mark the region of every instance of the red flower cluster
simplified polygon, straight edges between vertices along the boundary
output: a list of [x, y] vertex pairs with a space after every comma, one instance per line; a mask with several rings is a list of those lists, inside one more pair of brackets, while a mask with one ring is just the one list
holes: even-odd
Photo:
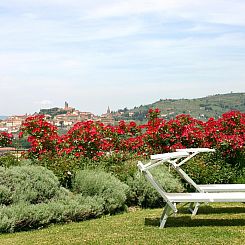
[[0, 147], [4, 147], [8, 146], [12, 144], [13, 136], [11, 133], [4, 132], [0, 132]]
[[225, 154], [231, 155], [235, 155], [240, 153], [240, 152], [244, 151], [245, 141], [245, 113], [241, 113], [238, 111], [231, 111], [231, 112], [223, 114], [223, 116], [217, 120], [210, 118], [205, 125], [206, 147], [213, 147], [218, 149]]
[[224, 114], [217, 120], [211, 118], [206, 122], [201, 121], [193, 118], [189, 115], [179, 115], [174, 119], [167, 121], [159, 118], [160, 113], [160, 109], [149, 109], [148, 122], [144, 125], [138, 125], [134, 122], [127, 123], [121, 120], [117, 126], [107, 126], [99, 122], [89, 121], [76, 123], [65, 135], [61, 136], [57, 135], [57, 128], [44, 120], [44, 116], [36, 116], [27, 118], [22, 127], [21, 136], [24, 132], [29, 135], [28, 140], [32, 146], [29, 152], [29, 157], [41, 157], [45, 153], [64, 155], [62, 154], [70, 155], [74, 157], [85, 157], [97, 159], [99, 157], [110, 152], [129, 152], [144, 155], [172, 151], [178, 148], [201, 147], [208, 147], [215, 148], [226, 154], [234, 155], [244, 150], [245, 143], [245, 114], [237, 111], [232, 111]]
[[38, 116], [34, 116], [28, 117], [22, 125], [21, 130], [19, 134], [19, 138], [23, 136], [23, 134], [29, 134], [28, 141], [31, 145], [31, 149], [29, 151], [29, 157], [38, 157], [42, 155], [42, 154], [49, 153], [56, 154], [56, 149], [59, 137], [57, 131], [57, 127], [54, 126], [50, 123], [46, 122], [44, 116], [42, 115], [36, 115]]

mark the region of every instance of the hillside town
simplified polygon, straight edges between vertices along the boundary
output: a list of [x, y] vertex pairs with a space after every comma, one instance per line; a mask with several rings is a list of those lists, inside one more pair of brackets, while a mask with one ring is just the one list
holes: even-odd
[[68, 130], [71, 126], [80, 121], [85, 121], [90, 120], [97, 121], [101, 122], [106, 125], [114, 125], [116, 121], [114, 117], [116, 115], [111, 113], [109, 106], [108, 107], [106, 112], [100, 116], [94, 115], [93, 113], [89, 112], [82, 112], [74, 108], [69, 106], [67, 102], [65, 102], [65, 104], [64, 108], [56, 108], [56, 115], [47, 114], [41, 113], [44, 112], [51, 111], [48, 109], [41, 109], [39, 113], [20, 115], [15, 115], [7, 117], [6, 119], [0, 120], [0, 132], [17, 133], [19, 130], [21, 126], [22, 122], [24, 122], [27, 117], [32, 116], [39, 114], [44, 114], [46, 120], [59, 128], [66, 129]]

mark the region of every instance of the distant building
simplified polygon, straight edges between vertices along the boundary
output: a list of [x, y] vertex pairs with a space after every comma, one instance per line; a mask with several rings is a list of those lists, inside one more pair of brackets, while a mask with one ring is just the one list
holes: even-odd
[[65, 105], [64, 110], [67, 111], [71, 112], [75, 111], [75, 108], [69, 107], [68, 102], [65, 102]]
[[108, 105], [107, 114], [110, 114], [111, 112], [109, 107]]
[[4, 126], [3, 127], [0, 123], [0, 132], [8, 132], [8, 127]]
[[[106, 125], [115, 125], [115, 120], [109, 106], [108, 107], [105, 113], [100, 116], [95, 116], [93, 113], [89, 112], [82, 112], [74, 108], [69, 106], [68, 102], [65, 102], [64, 108], [52, 108], [47, 110], [42, 113], [45, 117], [45, 120], [50, 123], [58, 127], [67, 128], [69, 129], [73, 125], [78, 122], [81, 121], [86, 121], [90, 120], [99, 121], [105, 124]], [[31, 115], [27, 115], [15, 116], [11, 116], [5, 119], [0, 121], [0, 131], [4, 131], [6, 132], [13, 133], [18, 132], [22, 124], [27, 117]], [[35, 113], [31, 116], [40, 115], [37, 113]], [[52, 115], [53, 110], [54, 111], [54, 115]], [[56, 114], [59, 113], [58, 115]]]
[[68, 110], [68, 102], [65, 101], [65, 105], [64, 109], [67, 110]]
[[106, 125], [113, 125], [115, 124], [115, 120], [110, 110], [109, 106], [108, 105], [107, 111], [106, 113], [101, 115], [98, 120], [99, 121]]
[[11, 116], [1, 121], [0, 127], [0, 131], [5, 131], [11, 133], [13, 133], [18, 132], [18, 131], [20, 127], [24, 121], [28, 116], [27, 114], [25, 115], [19, 115]]

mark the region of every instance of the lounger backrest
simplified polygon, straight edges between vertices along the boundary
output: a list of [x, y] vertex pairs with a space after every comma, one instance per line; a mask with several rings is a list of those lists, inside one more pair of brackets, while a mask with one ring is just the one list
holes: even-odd
[[198, 153], [203, 152], [215, 152], [215, 149], [205, 148], [186, 148], [184, 149], [176, 149], [176, 152], [187, 152], [191, 153], [198, 152]]
[[166, 161], [170, 159], [173, 159], [185, 157], [189, 156], [189, 153], [185, 151], [181, 152], [175, 152], [167, 153], [159, 154], [151, 155], [151, 160], [161, 160]]
[[215, 152], [215, 150], [214, 149], [204, 148], [189, 148], [185, 149], [176, 149], [176, 152], [185, 152], [191, 154], [183, 160], [177, 164], [175, 162], [169, 161], [168, 161], [172, 166], [179, 174], [183, 179], [184, 179], [199, 192], [204, 192], [204, 191], [200, 189], [200, 188], [189, 176], [185, 171], [184, 172], [180, 166], [184, 164], [199, 153], [204, 152]]
[[[158, 159], [162, 159], [160, 163], [160, 161], [154, 164], [158, 164], [166, 162], [170, 163], [173, 168], [178, 172], [181, 177], [185, 180], [199, 192], [203, 192], [195, 182], [180, 168], [181, 165], [185, 163], [200, 152], [206, 152], [210, 150], [211, 149], [203, 148], [191, 148], [187, 149], [180, 149], [175, 152], [153, 155], [151, 157], [152, 160]], [[178, 161], [183, 158], [185, 158], [179, 162]], [[153, 162], [152, 164], [152, 168], [154, 166]]]
[[139, 169], [144, 175], [147, 179], [157, 191], [160, 194], [164, 200], [171, 208], [174, 212], [177, 212], [177, 210], [174, 204], [170, 201], [166, 195], [166, 192], [158, 182], [157, 182], [149, 171], [149, 169], [140, 161], [139, 160], [137, 165]]

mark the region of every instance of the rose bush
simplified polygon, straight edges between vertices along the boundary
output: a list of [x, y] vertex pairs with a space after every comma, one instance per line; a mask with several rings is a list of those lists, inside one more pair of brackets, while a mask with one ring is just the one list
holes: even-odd
[[160, 113], [160, 109], [150, 109], [148, 115], [148, 122], [143, 125], [138, 125], [134, 122], [130, 122], [120, 121], [117, 126], [105, 125], [101, 122], [89, 121], [76, 123], [65, 135], [59, 136], [57, 132], [57, 128], [50, 123], [46, 122], [43, 116], [40, 115], [27, 118], [23, 124], [21, 129], [20, 136], [27, 134], [31, 147], [28, 153], [29, 158], [42, 158], [47, 152], [49, 156], [60, 155], [64, 155], [78, 158], [83, 157], [95, 160], [99, 160], [101, 156], [108, 154], [111, 152], [130, 153], [140, 155], [147, 155], [172, 151], [178, 148], [203, 147], [215, 148], [225, 157], [231, 162], [239, 156], [244, 155], [245, 135], [245, 114], [238, 111], [233, 111], [225, 113], [217, 120], [211, 118], [206, 122], [201, 121], [191, 117], [190, 115], [179, 115], [175, 118], [167, 121], [159, 117]]
[[0, 147], [5, 147], [11, 145], [13, 140], [13, 135], [10, 133], [4, 132], [0, 132]]
[[52, 153], [53, 155], [57, 153], [58, 145], [57, 147], [59, 137], [57, 131], [57, 127], [46, 121], [44, 115], [35, 115], [37, 116], [32, 116], [27, 118], [22, 124], [19, 135], [20, 139], [23, 135], [23, 134], [27, 134], [28, 136], [27, 140], [31, 144], [31, 148], [28, 151], [28, 156], [31, 158], [37, 158], [41, 156], [46, 153]]

